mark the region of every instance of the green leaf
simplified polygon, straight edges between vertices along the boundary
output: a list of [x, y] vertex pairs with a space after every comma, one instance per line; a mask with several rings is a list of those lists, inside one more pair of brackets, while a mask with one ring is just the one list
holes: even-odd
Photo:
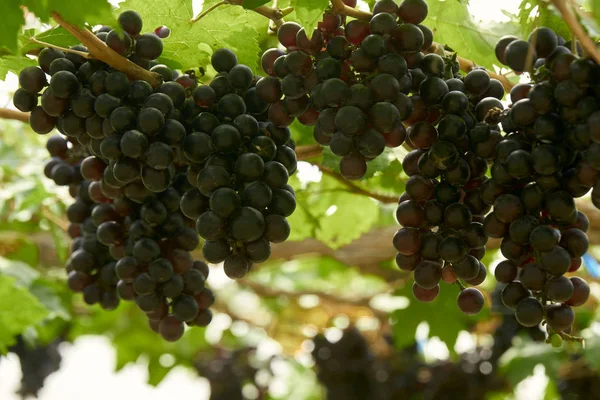
[[458, 307], [456, 301], [460, 289], [454, 285], [441, 284], [440, 293], [432, 303], [424, 303], [415, 299], [412, 290], [412, 282], [410, 282], [401, 289], [395, 292], [394, 295], [408, 298], [410, 302], [407, 308], [395, 311], [392, 315], [394, 340], [396, 348], [402, 348], [415, 342], [416, 327], [422, 322], [427, 322], [430, 328], [429, 337], [439, 337], [447, 346], [451, 353], [455, 353], [454, 346], [460, 331], [466, 330], [480, 319], [490, 314], [485, 308], [481, 313], [474, 317], [463, 314]]
[[[550, 28], [566, 40], [571, 40], [572, 34], [569, 28], [562, 18], [549, 3], [543, 0], [528, 0], [530, 1], [525, 1], [520, 4], [518, 18], [521, 28], [523, 36], [527, 36], [537, 27], [541, 27], [542, 26]], [[536, 12], [533, 15], [531, 14], [535, 7]]]
[[513, 23], [504, 23], [495, 25], [489, 29], [483, 29], [481, 24], [477, 24], [473, 21], [466, 1], [454, 1], [428, 0], [429, 10], [428, 17], [423, 23], [435, 32], [434, 40], [447, 44], [460, 55], [469, 58], [479, 64], [491, 69], [493, 65], [498, 63], [496, 59], [494, 50], [496, 42], [504, 35], [518, 33], [518, 28]]
[[539, 364], [544, 365], [546, 374], [551, 380], [555, 379], [562, 364], [566, 361], [567, 357], [565, 352], [561, 350], [555, 350], [549, 344], [543, 343], [535, 343], [527, 342], [518, 347], [514, 347], [505, 353], [501, 359], [501, 366], [500, 370], [513, 387], [532, 374], [535, 366]]
[[14, 344], [14, 338], [30, 326], [40, 323], [49, 313], [38, 300], [24, 288], [20, 287], [15, 284], [15, 279], [7, 276], [0, 276], [0, 353], [5, 353], [8, 346]]
[[[37, 66], [37, 61], [33, 59], [22, 56], [6, 55], [0, 58], [0, 80], [5, 80], [6, 76], [8, 72], [12, 72], [18, 75], [20, 71], [26, 67], [31, 66]], [[0, 32], [0, 38], [2, 35]]]
[[[259, 33], [249, 23], [248, 11], [236, 6], [225, 6], [217, 8], [204, 18], [192, 24], [190, 20], [194, 17], [191, 2], [187, 0], [175, 0], [166, 2], [162, 0], [128, 0], [120, 5], [119, 12], [130, 9], [136, 10], [141, 15], [144, 22], [145, 30], [151, 30], [158, 26], [167, 24], [171, 30], [171, 35], [163, 40], [164, 48], [162, 56], [164, 60], [171, 60], [167, 65], [175, 63], [184, 69], [188, 69], [209, 66], [212, 52], [219, 48], [229, 48], [235, 52], [240, 63], [246, 64], [255, 71], [257, 70], [260, 48], [258, 44]], [[209, 7], [215, 1], [205, 1], [204, 8]]]
[[163, 367], [158, 359], [152, 359], [148, 365], [148, 383], [153, 386], [157, 386], [170, 371], [172, 369], [167, 367]]
[[242, 4], [243, 8], [247, 9], [252, 10], [262, 5], [269, 3], [270, 0], [244, 0]]
[[22, 26], [25, 22], [22, 6], [28, 7], [26, 8], [38, 17], [43, 22], [49, 22], [52, 11], [58, 12], [65, 20], [75, 25], [82, 26], [86, 23], [93, 25], [102, 23], [109, 25], [114, 25], [115, 20], [112, 15], [112, 8], [110, 4], [107, 0], [79, 0], [75, 1], [63, 0], [25, 0], [21, 1], [13, 0], [3, 0], [0, 4], [0, 14], [3, 18], [2, 28], [0, 28], [0, 48], [4, 47], [8, 49], [15, 55], [18, 51], [18, 36]]
[[45, 43], [67, 48], [79, 44], [79, 41], [61, 26], [58, 26], [54, 28], [35, 35], [35, 31], [31, 29], [26, 31], [20, 36], [21, 48], [21, 53], [23, 54], [33, 49], [45, 47], [44, 46], [33, 42], [29, 39], [32, 37]]
[[14, 232], [0, 232], [0, 242], [5, 245], [5, 250], [0, 254], [10, 260], [16, 260], [24, 262], [35, 268], [39, 263], [39, 251], [36, 243], [25, 235]]
[[172, 367], [161, 367], [160, 358], [165, 354], [170, 354], [174, 357], [175, 365], [192, 366], [198, 352], [208, 347], [204, 334], [204, 330], [200, 328], [188, 329], [182, 338], [174, 343], [167, 342], [149, 328], [147, 318], [144, 313], [139, 311], [134, 303], [122, 302], [118, 309], [108, 312], [96, 306], [86, 309], [90, 313], [72, 320], [72, 327], [69, 333], [71, 340], [83, 335], [106, 335], [112, 342], [117, 354], [117, 369], [121, 369], [127, 364], [136, 362], [140, 356], [145, 356], [148, 362], [150, 384], [157, 385]]
[[316, 27], [324, 12], [329, 6], [329, 0], [291, 0], [290, 5], [295, 8], [295, 16], [294, 20], [303, 27], [308, 34], [312, 35], [313, 29]]
[[34, 281], [40, 277], [40, 273], [36, 270], [25, 263], [20, 261], [14, 260], [10, 260], [6, 258], [0, 257], [0, 274], [5, 276], [9, 276], [15, 279], [17, 284], [21, 286], [29, 287]]
[[293, 240], [302, 239], [295, 233], [295, 229], [301, 229], [305, 237], [311, 236], [334, 249], [348, 244], [370, 230], [378, 220], [380, 211], [378, 203], [371, 198], [350, 192], [347, 186], [330, 177], [324, 175], [319, 183], [310, 183], [306, 188], [299, 192], [297, 197], [298, 207], [296, 211], [289, 219], [294, 234]]
[[[0, 29], [0, 48], [4, 47], [15, 53], [18, 51], [18, 42], [17, 37], [21, 26], [25, 23], [23, 11], [20, 7], [20, 1], [16, 0], [4, 0], [0, 2], [0, 15], [2, 15], [3, 21], [2, 26]], [[2, 76], [2, 69], [0, 65], [0, 76]]]
[[591, 4], [592, 14], [596, 23], [600, 25], [600, 0], [591, 0]]

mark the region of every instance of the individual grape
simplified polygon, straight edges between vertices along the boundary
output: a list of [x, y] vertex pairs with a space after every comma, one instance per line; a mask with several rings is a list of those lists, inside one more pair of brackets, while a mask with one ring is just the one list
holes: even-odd
[[[527, 55], [530, 51], [530, 47], [529, 43], [523, 40], [518, 39], [513, 41], [512, 41], [506, 46], [505, 55], [504, 55], [506, 63], [510, 68], [518, 72], [522, 72], [530, 66], [525, 65]], [[534, 50], [532, 60], [538, 59]]]
[[584, 304], [588, 300], [590, 293], [590, 288], [586, 281], [581, 278], [577, 277], [571, 277], [570, 280], [573, 286], [573, 293], [566, 303], [571, 306], [580, 306]]
[[582, 257], [587, 251], [589, 246], [589, 242], [587, 236], [584, 232], [580, 230], [575, 228], [571, 228], [563, 231], [561, 236], [560, 245], [568, 251], [573, 258]]
[[457, 301], [459, 307], [462, 312], [468, 315], [475, 315], [479, 313], [483, 307], [485, 301], [482, 293], [478, 290], [474, 288], [466, 288], [460, 292], [458, 296]]
[[502, 291], [501, 296], [503, 304], [507, 307], [514, 310], [522, 299], [526, 298], [530, 296], [530, 293], [520, 282], [516, 281], [508, 284]]
[[552, 304], [546, 308], [546, 320], [549, 326], [554, 330], [560, 332], [564, 331], [569, 329], [573, 323], [574, 319], [574, 313], [572, 309], [569, 305], [563, 304]]
[[247, 275], [252, 264], [247, 258], [242, 255], [238, 254], [233, 254], [225, 259], [224, 266], [224, 270], [227, 276], [231, 279], [238, 279], [242, 278]]
[[383, 36], [392, 34], [396, 26], [396, 16], [386, 12], [381, 12], [373, 16], [370, 21], [370, 32], [373, 34], [381, 35]]
[[417, 26], [408, 22], [397, 27], [393, 34], [394, 42], [398, 50], [408, 52], [417, 52], [423, 47], [424, 43], [424, 38], [423, 31]]
[[550, 56], [555, 50], [558, 44], [557, 35], [550, 28], [544, 27], [538, 27], [529, 35], [528, 42], [534, 47], [538, 58], [545, 58]]
[[183, 335], [184, 331], [184, 327], [183, 323], [174, 316], [170, 315], [160, 321], [159, 326], [159, 332], [164, 339], [170, 342], [174, 342], [180, 339]]
[[439, 285], [437, 285], [431, 289], [425, 289], [414, 283], [412, 287], [413, 293], [416, 299], [422, 302], [430, 302], [434, 300], [438, 295], [440, 290]]
[[52, 131], [56, 125], [56, 118], [53, 117], [47, 114], [41, 106], [36, 106], [31, 112], [29, 119], [29, 123], [33, 131], [39, 134], [43, 135], [48, 133]]
[[539, 291], [543, 290], [546, 283], [546, 273], [537, 263], [531, 263], [524, 266], [520, 273], [519, 279], [523, 286], [528, 289], [534, 291]]
[[441, 278], [442, 272], [441, 268], [439, 263], [435, 261], [423, 261], [418, 265], [414, 271], [414, 275], [415, 283], [424, 289], [430, 290], [435, 288], [438, 284]]
[[46, 76], [41, 68], [37, 67], [30, 66], [23, 69], [19, 74], [19, 84], [21, 88], [22, 88], [31, 94], [36, 95], [44, 88], [47, 84]]
[[448, 262], [454, 263], [459, 261], [467, 254], [467, 249], [463, 241], [459, 238], [451, 236], [449, 236], [440, 241], [439, 251], [440, 257], [444, 260]]
[[518, 322], [522, 325], [526, 327], [533, 327], [539, 325], [544, 317], [544, 310], [539, 300], [533, 297], [527, 297], [518, 302], [515, 311], [515, 316]]
[[474, 69], [467, 74], [464, 78], [464, 82], [466, 90], [470, 93], [476, 96], [481, 96], [489, 89], [491, 80], [489, 76], [485, 70], [479, 69]]
[[480, 269], [480, 264], [478, 260], [474, 257], [470, 255], [466, 255], [465, 257], [458, 261], [453, 263], [453, 271], [458, 278], [469, 281], [469, 280], [476, 279], [479, 273]]
[[509, 260], [504, 260], [499, 263], [496, 267], [494, 273], [496, 278], [498, 282], [505, 283], [510, 283], [516, 279], [518, 273], [518, 269], [515, 263]]
[[13, 103], [17, 109], [23, 112], [27, 112], [32, 111], [36, 107], [38, 103], [38, 99], [36, 94], [33, 94], [22, 88], [18, 88], [13, 97]]

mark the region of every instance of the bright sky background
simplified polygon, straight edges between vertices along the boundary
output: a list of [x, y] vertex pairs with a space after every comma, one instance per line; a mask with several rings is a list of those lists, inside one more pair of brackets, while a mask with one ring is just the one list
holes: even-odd
[[[116, 354], [107, 338], [90, 336], [78, 339], [74, 344], [64, 344], [61, 350], [63, 358], [61, 369], [49, 377], [39, 396], [39, 400], [122, 400], [129, 399], [162, 400], [169, 398], [182, 399], [209, 400], [210, 387], [208, 381], [197, 376], [194, 371], [176, 367], [156, 389], [146, 384], [147, 376], [146, 365], [142, 359], [115, 374]], [[508, 21], [502, 10], [515, 13], [521, 0], [505, 0], [501, 1], [483, 0], [470, 0], [470, 9], [476, 21]], [[21, 376], [18, 358], [12, 354], [0, 361], [0, 400], [21, 400], [16, 394]], [[519, 400], [541, 400], [547, 380], [542, 366], [534, 371], [534, 376], [522, 382], [516, 389], [515, 398]], [[0, 82], [0, 104], [10, 104], [10, 93], [16, 89], [17, 81], [13, 75], [4, 82]], [[435, 354], [448, 354], [444, 344], [430, 341], [429, 352]], [[461, 335], [456, 347], [466, 349], [473, 345], [469, 335]], [[195, 11], [202, 0], [193, 0]], [[426, 337], [428, 329], [419, 333]]]

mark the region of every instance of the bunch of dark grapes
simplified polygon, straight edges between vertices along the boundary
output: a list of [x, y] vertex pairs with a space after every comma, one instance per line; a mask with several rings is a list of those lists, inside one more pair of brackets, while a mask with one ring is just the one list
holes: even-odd
[[339, 341], [332, 343], [320, 334], [314, 338], [314, 347], [312, 354], [317, 372], [317, 378], [327, 389], [327, 399], [332, 400], [342, 399], [357, 400], [372, 398], [375, 392], [374, 366], [375, 356], [371, 353], [368, 343], [359, 331], [355, 328], [348, 328], [343, 334]]
[[513, 316], [506, 316], [493, 334], [494, 342], [492, 346], [480, 347], [467, 353], [462, 353], [456, 362], [440, 361], [429, 364], [424, 362], [416, 344], [399, 350], [393, 348], [392, 339], [388, 337], [389, 345], [377, 344], [380, 350], [384, 346], [384, 354], [375, 354], [362, 334], [355, 328], [346, 329], [339, 341], [332, 343], [320, 334], [314, 338], [314, 349], [312, 353], [319, 381], [327, 390], [327, 400], [357, 400], [370, 399], [387, 400], [420, 398], [432, 400], [437, 399], [457, 398], [475, 400], [483, 399], [490, 392], [506, 391], [507, 383], [497, 373], [498, 360], [511, 346], [514, 338], [522, 328], [515, 320]]
[[[490, 78], [485, 70], [477, 68], [462, 76], [455, 56], [441, 56], [435, 53], [424, 54], [419, 51], [403, 55], [415, 63], [409, 63], [410, 85], [405, 93], [412, 93], [410, 100], [412, 105], [405, 122], [409, 127], [406, 137], [406, 145], [412, 149], [402, 161], [404, 172], [409, 176], [404, 193], [400, 198], [395, 217], [402, 226], [392, 241], [399, 254], [396, 259], [399, 268], [414, 273], [415, 283], [412, 290], [418, 300], [428, 302], [436, 298], [440, 289], [438, 282], [457, 283], [461, 289], [457, 300], [459, 308], [467, 314], [477, 314], [484, 306], [484, 297], [480, 291], [472, 287], [481, 284], [488, 274], [482, 260], [488, 239], [484, 233], [483, 220], [490, 209], [489, 196], [493, 188], [487, 178], [488, 160], [493, 158], [501, 129], [488, 118], [502, 111], [503, 86], [498, 80]], [[425, 16], [428, 9], [423, 1], [410, 2], [410, 12]], [[376, 3], [375, 8], [387, 6], [390, 2]]]
[[[399, 6], [390, 0], [376, 2], [371, 21], [355, 20], [348, 22], [332, 10], [328, 10], [314, 32], [307, 32], [296, 23], [290, 22], [283, 24], [278, 31], [279, 42], [287, 50], [271, 49], [262, 55], [262, 66], [268, 76], [257, 83], [257, 91], [263, 100], [270, 103], [269, 117], [276, 125], [287, 126], [297, 117], [302, 124], [314, 127], [314, 137], [317, 142], [330, 148], [334, 154], [341, 157], [340, 170], [345, 179], [360, 179], [366, 174], [367, 162], [381, 155], [386, 147], [397, 147], [404, 143], [407, 131], [402, 121], [408, 121], [414, 113], [426, 113], [426, 103], [441, 96], [438, 79], [453, 72], [444, 68], [444, 64], [438, 55], [424, 56], [423, 51], [431, 47], [433, 40], [432, 31], [421, 23], [427, 16], [428, 6], [423, 0], [405, 0]], [[420, 83], [427, 77], [426, 73], [430, 73], [428, 99], [423, 99], [418, 95], [410, 96], [411, 92], [418, 92]], [[422, 68], [423, 64], [429, 66], [425, 72]]]
[[289, 129], [266, 121], [267, 105], [257, 95], [258, 85], [250, 68], [238, 63], [234, 53], [226, 49], [219, 49], [213, 54], [211, 62], [218, 74], [209, 85], [200, 86], [194, 90], [194, 101], [202, 112], [191, 121], [192, 132], [185, 139], [182, 145], [182, 153], [189, 165], [188, 180], [195, 187], [184, 194], [181, 204], [182, 211], [187, 217], [197, 219], [196, 228], [201, 237], [206, 240], [202, 248], [205, 259], [211, 263], [224, 262], [224, 271], [232, 280], [245, 276], [254, 264], [266, 261], [271, 253], [271, 244], [285, 241], [290, 233], [290, 227], [286, 219], [296, 208], [295, 192], [288, 182], [289, 176], [296, 172], [297, 164], [294, 143]]
[[[515, 312], [516, 319], [523, 325], [530, 327], [545, 323], [549, 333], [570, 333], [574, 318], [573, 307], [583, 305], [588, 298], [590, 289], [584, 279], [564, 275], [578, 270], [589, 245], [586, 233], [590, 221], [576, 207], [574, 199], [584, 196], [594, 187], [598, 187], [597, 179], [600, 168], [600, 137], [595, 132], [600, 113], [600, 98], [595, 86], [600, 69], [592, 60], [578, 57], [563, 45], [564, 41], [549, 28], [541, 27], [534, 30], [527, 41], [512, 37], [501, 38], [496, 48], [497, 59], [517, 71], [530, 71], [533, 83], [516, 85], [510, 92], [512, 107], [498, 117], [506, 134], [498, 143], [491, 168], [491, 181], [494, 187], [493, 210], [484, 220], [484, 232], [489, 237], [502, 239], [501, 252], [507, 259], [499, 264], [495, 272], [497, 280], [507, 284], [502, 293], [503, 303]], [[592, 194], [594, 205], [600, 206], [594, 195], [595, 188]]]
[[59, 346], [63, 341], [62, 337], [44, 345], [32, 345], [26, 342], [22, 336], [16, 338], [16, 344], [10, 347], [8, 351], [15, 354], [19, 357], [21, 372], [22, 370], [21, 386], [18, 391], [23, 399], [32, 397], [37, 397], [39, 391], [43, 388], [46, 378], [55, 372], [59, 370], [62, 360], [59, 350]]
[[[52, 158], [45, 168], [46, 175], [60, 185], [69, 185], [76, 201], [68, 208], [69, 232], [74, 241], [67, 267], [70, 289], [83, 293], [84, 301], [90, 304], [98, 303], [105, 309], [116, 309], [120, 299], [133, 301], [147, 314], [151, 328], [170, 341], [178, 340], [184, 332], [184, 323], [190, 326], [205, 326], [213, 319], [209, 308], [214, 302], [214, 295], [205, 285], [209, 269], [204, 262], [193, 260], [190, 254], [199, 244], [194, 218], [189, 218], [182, 211], [185, 195], [194, 187], [187, 182], [188, 163], [184, 148], [192, 122], [201, 112], [191, 95], [197, 84], [193, 73], [179, 74], [153, 61], [161, 55], [164, 32], [140, 35], [143, 22], [137, 12], [127, 11], [118, 16], [123, 33], [104, 26], [95, 34], [118, 53], [162, 76], [164, 82], [155, 88], [145, 81], [132, 81], [124, 74], [95, 59], [87, 59], [77, 54], [44, 48], [39, 55], [39, 67], [29, 67], [20, 72], [20, 89], [15, 93], [14, 105], [22, 111], [31, 111], [30, 125], [37, 134], [47, 134], [55, 128], [66, 137], [53, 135], [46, 145]], [[39, 93], [47, 86], [41, 97], [41, 105], [37, 106]], [[86, 51], [82, 46], [74, 46], [75, 50]], [[49, 86], [46, 75], [51, 75]]]
[[[251, 347], [244, 347], [232, 351], [218, 347], [211, 349], [211, 353], [209, 357], [198, 357], [195, 362], [194, 366], [200, 376], [206, 379], [210, 382], [210, 400], [243, 400], [247, 398], [243, 393], [243, 387], [248, 383], [252, 384], [260, 390], [260, 399], [268, 389], [265, 385], [265, 381], [257, 382], [258, 370], [256, 357], [256, 349]], [[267, 372], [269, 365], [261, 365], [260, 372]]]

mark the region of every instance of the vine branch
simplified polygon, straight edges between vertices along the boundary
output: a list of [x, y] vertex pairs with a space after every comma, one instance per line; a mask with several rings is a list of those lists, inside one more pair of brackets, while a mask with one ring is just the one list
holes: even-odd
[[[275, 7], [271, 7], [264, 5], [262, 5], [252, 10], [253, 11], [270, 19], [277, 28], [282, 25], [285, 21], [283, 19], [285, 16], [290, 14], [294, 9], [293, 7], [289, 7], [282, 9]], [[191, 23], [194, 23], [205, 17], [208, 14], [221, 6], [226, 5], [242, 6], [243, 0], [223, 0], [219, 2], [202, 11], [198, 16], [190, 20]]]
[[89, 30], [80, 28], [64, 20], [60, 14], [53, 12], [52, 17], [55, 21], [88, 48], [89, 54], [95, 58], [126, 74], [130, 79], [146, 81], [156, 88], [162, 81], [162, 76], [158, 74], [146, 70], [122, 56], [109, 47], [92, 33]]
[[[374, 308], [369, 304], [373, 296], [354, 299], [343, 298], [321, 291], [311, 291], [311, 290], [292, 292], [284, 291], [265, 286], [249, 280], [238, 280], [237, 283], [242, 287], [248, 288], [262, 297], [287, 297], [297, 299], [303, 296], [308, 295], [317, 296], [322, 302], [326, 302], [334, 304], [344, 305], [354, 307], [363, 307], [369, 309], [371, 313], [381, 319], [387, 318], [387, 313]], [[404, 284], [404, 280], [400, 280], [402, 282], [393, 284], [383, 293], [387, 293]]]
[[29, 113], [13, 110], [6, 108], [0, 108], [0, 119], [4, 119], [17, 120], [25, 123], [29, 122]]
[[323, 150], [321, 145], [316, 144], [314, 145], [307, 145], [297, 146], [295, 150], [296, 151], [297, 159], [300, 161], [304, 161], [308, 159], [316, 157], [321, 155]]
[[86, 59], [90, 59], [91, 58], [89, 53], [72, 49], [58, 46], [52, 44], [37, 40], [34, 36], [29, 39], [32, 42], [48, 48], [51, 48], [62, 51], [62, 52], [76, 54]]
[[321, 165], [316, 165], [322, 173], [331, 177], [335, 179], [348, 187], [350, 192], [352, 193], [369, 197], [379, 201], [383, 203], [393, 204], [398, 202], [398, 196], [389, 196], [372, 192], [365, 189], [345, 179], [344, 177], [330, 169]]
[[583, 49], [593, 58], [595, 62], [600, 64], [600, 53], [596, 47], [595, 43], [593, 41], [585, 31], [575, 15], [571, 6], [569, 6], [565, 0], [550, 0], [552, 3], [560, 13], [572, 32], [579, 41]]
[[216, 3], [204, 10], [197, 16], [191, 20], [189, 22], [194, 23], [198, 21], [217, 8], [223, 5], [230, 4], [230, 2], [226, 0], [219, 1], [221, 2]]
[[349, 16], [354, 18], [369, 21], [372, 17], [372, 13], [364, 11], [353, 8], [347, 5], [341, 0], [330, 0], [334, 11], [338, 14]]

